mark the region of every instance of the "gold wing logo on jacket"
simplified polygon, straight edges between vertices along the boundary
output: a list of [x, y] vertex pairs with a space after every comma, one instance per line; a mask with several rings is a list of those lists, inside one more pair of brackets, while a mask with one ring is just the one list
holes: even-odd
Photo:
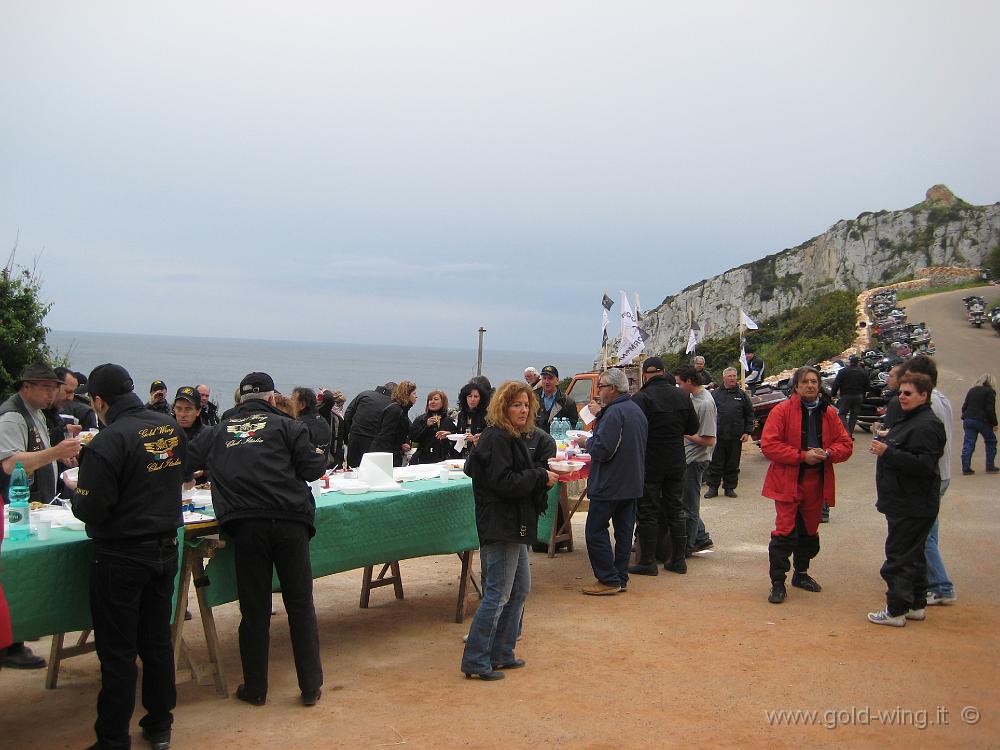
[[236, 424], [231, 424], [227, 426], [227, 431], [238, 438], [242, 438], [253, 437], [257, 431], [259, 431], [266, 427], [267, 419], [260, 421], [248, 421]]
[[179, 437], [173, 436], [174, 437], [156, 439], [156, 441], [143, 443], [145, 449], [148, 453], [152, 454], [155, 460], [164, 460], [173, 456], [173, 451], [178, 445], [180, 441]]

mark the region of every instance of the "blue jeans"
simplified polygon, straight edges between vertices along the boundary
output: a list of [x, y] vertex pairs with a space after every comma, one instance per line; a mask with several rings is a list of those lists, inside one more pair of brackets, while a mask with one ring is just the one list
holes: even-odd
[[698, 544], [707, 543], [710, 539], [705, 526], [700, 517], [701, 486], [705, 471], [711, 461], [695, 461], [687, 464], [684, 475], [683, 498], [683, 503], [688, 516], [687, 523], [687, 542], [689, 549]]
[[[938, 549], [939, 518], [936, 518], [925, 544], [925, 553], [927, 569], [928, 590], [940, 596], [953, 596], [955, 592], [954, 586], [949, 578], [942, 558]], [[942, 498], [947, 490], [950, 480], [942, 480], [940, 494]]]
[[524, 605], [530, 590], [531, 578], [526, 545], [521, 543], [489, 543], [480, 548], [484, 583], [484, 596], [472, 622], [462, 659], [461, 671], [471, 674], [480, 674], [492, 671], [493, 665], [507, 665], [515, 660], [514, 650], [520, 626]]
[[[591, 499], [585, 526], [585, 535], [589, 558], [596, 579], [602, 583], [612, 586], [626, 586], [628, 581], [628, 567], [637, 512], [637, 499], [629, 499], [598, 501]], [[612, 548], [608, 532], [609, 526], [612, 522], [614, 527], [614, 550]]]
[[964, 438], [961, 457], [963, 470], [968, 471], [971, 467], [971, 460], [976, 444], [978, 435], [982, 435], [985, 447], [986, 468], [995, 467], [995, 463], [997, 451], [997, 438], [992, 426], [982, 420], [970, 419], [963, 419]]

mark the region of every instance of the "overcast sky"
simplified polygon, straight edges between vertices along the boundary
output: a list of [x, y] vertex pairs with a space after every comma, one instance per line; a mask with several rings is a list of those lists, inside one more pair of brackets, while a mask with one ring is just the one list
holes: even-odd
[[19, 260], [37, 263], [46, 296], [55, 303], [46, 322], [55, 329], [454, 346], [474, 344], [479, 325], [487, 327], [487, 345], [508, 349], [594, 352], [599, 346], [601, 293], [635, 290], [647, 308], [689, 284], [805, 240], [862, 211], [911, 206], [940, 181], [974, 204], [1000, 201], [999, 2], [682, 3], [648, 2], [57, 3], [4, 1], [0, 13], [0, 243], [10, 248], [20, 232]]

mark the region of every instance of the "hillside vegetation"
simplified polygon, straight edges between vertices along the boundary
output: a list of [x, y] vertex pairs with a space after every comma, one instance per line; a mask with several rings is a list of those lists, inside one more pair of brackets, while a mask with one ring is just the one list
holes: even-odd
[[[828, 359], [841, 353], [853, 343], [856, 332], [856, 295], [846, 291], [837, 291], [823, 295], [813, 302], [776, 316], [758, 321], [759, 330], [747, 332], [749, 342], [755, 345], [758, 354], [763, 360], [768, 374]], [[724, 368], [731, 366], [739, 368], [739, 334], [734, 333], [728, 336], [708, 339], [698, 343], [697, 354], [706, 357], [706, 367], [719, 379]], [[682, 350], [661, 354], [668, 372], [690, 358]]]

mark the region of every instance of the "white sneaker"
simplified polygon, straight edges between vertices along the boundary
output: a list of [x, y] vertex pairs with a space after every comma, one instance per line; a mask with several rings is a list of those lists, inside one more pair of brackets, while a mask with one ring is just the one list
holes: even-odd
[[942, 595], [932, 592], [928, 592], [926, 596], [926, 602], [928, 606], [939, 605], [950, 605], [957, 601], [957, 594], [946, 595]]
[[910, 609], [904, 616], [906, 620], [923, 621], [926, 619], [925, 609]]
[[904, 627], [906, 622], [906, 615], [893, 616], [889, 615], [888, 610], [884, 609], [876, 612], [869, 612], [867, 618], [871, 623], [896, 627]]

